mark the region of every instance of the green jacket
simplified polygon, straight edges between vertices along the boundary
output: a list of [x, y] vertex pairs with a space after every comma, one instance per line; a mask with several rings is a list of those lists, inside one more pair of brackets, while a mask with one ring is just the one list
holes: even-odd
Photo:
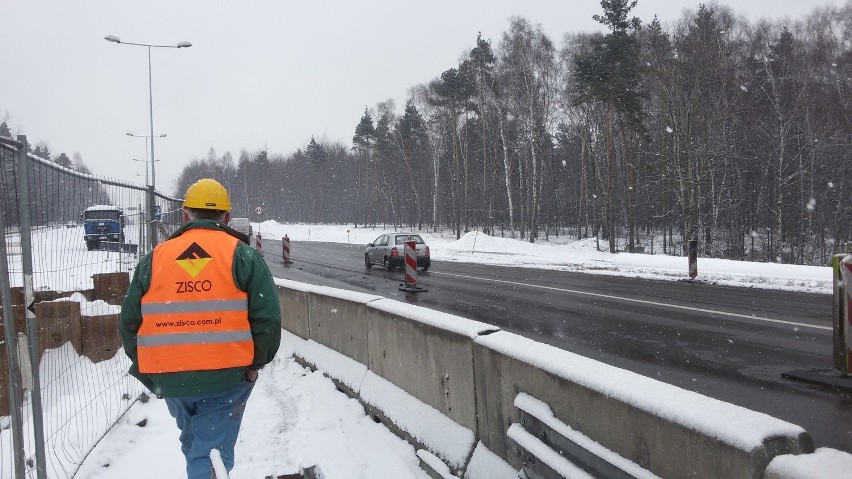
[[119, 328], [125, 352], [132, 362], [129, 373], [140, 380], [147, 388], [159, 396], [172, 397], [202, 395], [225, 391], [244, 379], [248, 368], [259, 369], [273, 359], [279, 347], [281, 334], [281, 324], [279, 298], [270, 270], [261, 256], [247, 244], [245, 236], [213, 220], [194, 220], [181, 227], [172, 237], [177, 237], [187, 230], [198, 228], [218, 230], [241, 239], [236, 248], [233, 263], [233, 275], [235, 283], [240, 290], [248, 293], [248, 310], [250, 326], [254, 342], [254, 360], [252, 366], [214, 370], [151, 374], [143, 374], [138, 371], [137, 356], [137, 333], [142, 323], [141, 298], [149, 290], [151, 282], [152, 252], [145, 255], [138, 264], [123, 302]]

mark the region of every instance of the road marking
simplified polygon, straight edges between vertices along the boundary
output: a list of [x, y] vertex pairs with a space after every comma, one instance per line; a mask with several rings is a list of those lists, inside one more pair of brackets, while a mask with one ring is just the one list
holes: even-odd
[[576, 294], [617, 300], [670, 308], [686, 310], [748, 319], [823, 330], [832, 331], [833, 327], [814, 325], [783, 320], [728, 312], [715, 310], [650, 301], [597, 293], [538, 285], [486, 278], [456, 274], [439, 272], [430, 272], [430, 275], [445, 275], [463, 278], [536, 288], [551, 290]]

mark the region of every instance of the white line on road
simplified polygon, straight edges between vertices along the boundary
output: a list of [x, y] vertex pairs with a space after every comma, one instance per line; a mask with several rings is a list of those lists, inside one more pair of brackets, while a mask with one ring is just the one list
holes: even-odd
[[781, 324], [824, 330], [832, 331], [833, 327], [822, 326], [783, 320], [748, 315], [715, 310], [650, 301], [583, 291], [560, 288], [531, 284], [456, 274], [439, 272], [430, 272], [430, 275], [444, 275], [513, 285], [544, 289], [603, 298], [619, 300], [649, 305], [700, 312], [711, 314], [728, 316]]

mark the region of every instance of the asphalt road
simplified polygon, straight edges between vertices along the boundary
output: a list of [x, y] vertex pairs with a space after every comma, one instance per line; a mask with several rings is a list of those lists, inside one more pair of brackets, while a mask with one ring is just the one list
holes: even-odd
[[852, 453], [852, 393], [782, 378], [782, 372], [811, 369], [832, 369], [832, 296], [781, 291], [544, 270], [434, 261], [429, 271], [418, 275], [418, 283], [429, 291], [412, 295], [398, 290], [405, 277], [399, 269], [389, 273], [376, 266], [368, 270], [363, 263], [364, 245], [305, 242], [292, 243], [291, 266], [281, 266], [281, 241], [263, 241], [264, 254], [275, 276], [297, 281], [371, 293], [484, 322], [536, 340], [693, 391], [798, 424], [812, 435], [816, 447], [830, 447]]

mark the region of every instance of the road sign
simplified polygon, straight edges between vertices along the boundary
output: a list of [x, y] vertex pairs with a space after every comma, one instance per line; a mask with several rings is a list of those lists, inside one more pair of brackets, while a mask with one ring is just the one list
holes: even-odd
[[255, 211], [256, 215], [261, 216], [263, 212], [263, 208], [261, 206], [257, 206], [255, 209]]

